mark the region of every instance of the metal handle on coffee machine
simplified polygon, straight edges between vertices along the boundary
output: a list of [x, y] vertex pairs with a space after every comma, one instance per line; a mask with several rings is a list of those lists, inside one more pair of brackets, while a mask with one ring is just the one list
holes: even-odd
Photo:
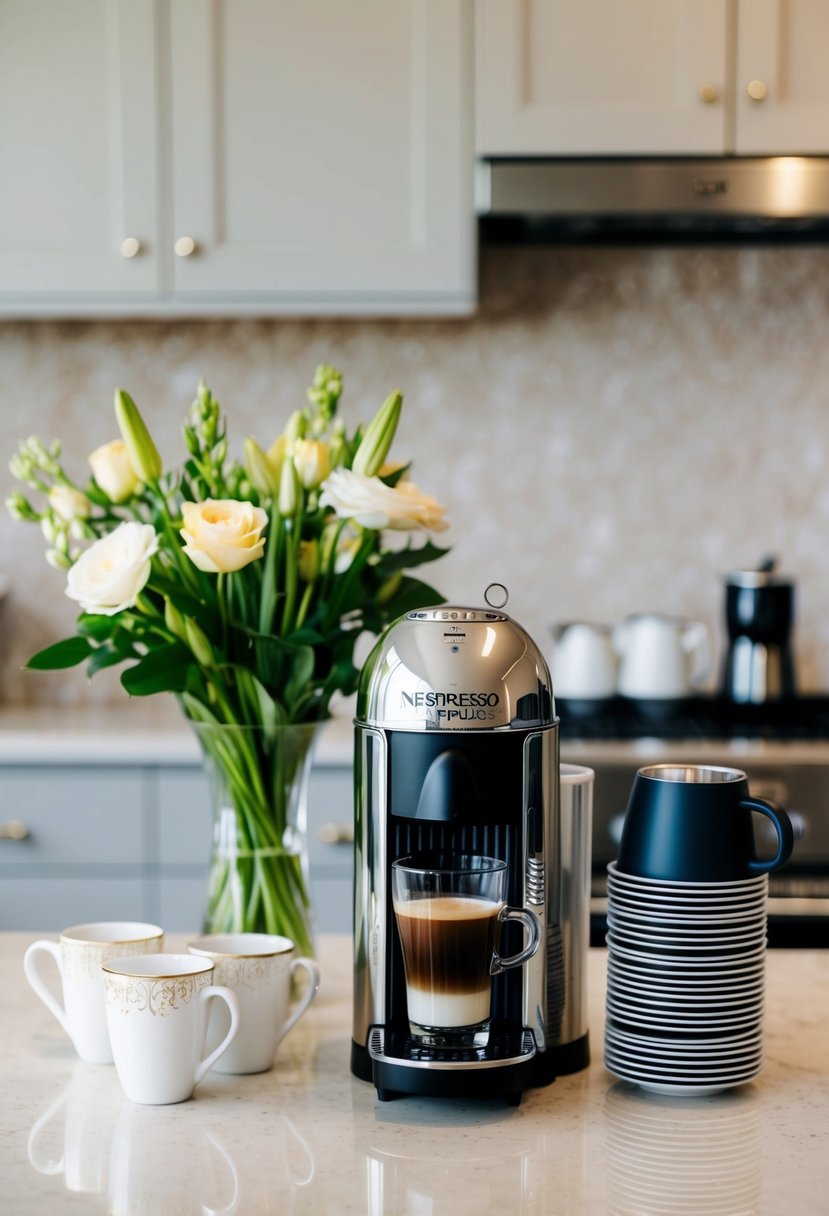
[[535, 913], [527, 909], [517, 909], [504, 906], [499, 913], [498, 919], [503, 923], [509, 921], [517, 921], [523, 924], [526, 930], [528, 939], [524, 949], [517, 954], [505, 959], [500, 958], [497, 953], [493, 953], [490, 969], [490, 974], [494, 976], [508, 969], [516, 967], [524, 963], [535, 954], [541, 939], [541, 928], [539, 920]]

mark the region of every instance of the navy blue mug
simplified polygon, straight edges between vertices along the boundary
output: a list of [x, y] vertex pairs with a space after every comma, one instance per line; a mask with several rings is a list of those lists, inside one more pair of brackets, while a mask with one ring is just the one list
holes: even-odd
[[[791, 855], [794, 840], [791, 822], [785, 811], [773, 802], [750, 796], [746, 773], [732, 768], [703, 765], [658, 764], [639, 769], [634, 780], [623, 823], [617, 861], [618, 871], [645, 878], [687, 882], [718, 882], [742, 880], [774, 870], [785, 863]], [[773, 858], [757, 858], [752, 821], [754, 811], [765, 816], [774, 824], [779, 844]]]

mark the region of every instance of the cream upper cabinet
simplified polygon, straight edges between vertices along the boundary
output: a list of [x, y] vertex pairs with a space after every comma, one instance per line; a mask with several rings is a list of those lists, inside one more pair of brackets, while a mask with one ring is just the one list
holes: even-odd
[[158, 293], [157, 122], [154, 52], [157, 32], [154, 0], [0, 0], [0, 310], [28, 299], [79, 302], [120, 297], [143, 300]]
[[360, 0], [359, 5], [327, 0], [173, 0], [171, 29], [173, 236], [175, 242], [174, 289], [179, 301], [261, 299], [304, 311], [336, 311], [339, 301], [361, 311], [468, 311], [474, 300], [474, 225], [472, 201], [471, 80], [472, 9], [464, 0]]
[[484, 156], [687, 155], [827, 153], [829, 145], [829, 2], [822, 0], [477, 0], [476, 101], [478, 154]]
[[473, 203], [472, 0], [261, 0], [0, 0], [0, 311], [22, 315], [307, 314], [461, 313], [473, 310], [476, 294], [475, 221]]
[[725, 128], [727, 22], [725, 0], [476, 0], [476, 62], [477, 152], [484, 156], [513, 155], [562, 156], [665, 153], [714, 154], [723, 152]]
[[745, 155], [773, 153], [825, 154], [829, 149], [829, 5], [826, 0], [739, 0], [736, 52], [735, 104], [736, 113], [735, 152]]

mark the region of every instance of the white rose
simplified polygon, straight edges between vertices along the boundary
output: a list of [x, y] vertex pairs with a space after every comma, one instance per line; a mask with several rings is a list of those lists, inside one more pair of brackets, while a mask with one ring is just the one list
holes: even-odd
[[123, 440], [119, 439], [100, 446], [87, 457], [96, 482], [113, 503], [123, 502], [134, 494], [141, 483], [130, 461], [126, 445]]
[[121, 524], [86, 550], [68, 572], [66, 595], [79, 603], [85, 612], [110, 616], [132, 606], [149, 578], [152, 555], [158, 551], [159, 539], [152, 525], [130, 521]]
[[209, 499], [199, 503], [184, 503], [182, 508], [184, 525], [180, 532], [185, 541], [184, 551], [197, 567], [204, 572], [217, 574], [237, 571], [263, 555], [265, 539], [261, 534], [268, 521], [267, 511], [248, 502]]
[[324, 484], [320, 501], [323, 506], [329, 506], [342, 518], [350, 518], [364, 527], [377, 529], [442, 531], [449, 527], [444, 518], [445, 509], [433, 498], [418, 491], [414, 483], [403, 481], [394, 488], [387, 486], [377, 477], [369, 477], [339, 467], [333, 471]]
[[62, 483], [55, 483], [48, 492], [48, 501], [53, 510], [64, 523], [70, 523], [77, 519], [84, 519], [89, 516], [91, 507], [90, 501], [81, 491]]

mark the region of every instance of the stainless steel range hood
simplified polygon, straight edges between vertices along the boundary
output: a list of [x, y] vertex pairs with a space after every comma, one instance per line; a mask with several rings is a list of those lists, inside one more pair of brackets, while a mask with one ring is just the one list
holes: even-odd
[[481, 218], [507, 218], [525, 226], [528, 232], [548, 226], [565, 232], [651, 229], [657, 231], [791, 235], [829, 232], [829, 157], [777, 157], [613, 159], [496, 159], [477, 162], [476, 207]]

